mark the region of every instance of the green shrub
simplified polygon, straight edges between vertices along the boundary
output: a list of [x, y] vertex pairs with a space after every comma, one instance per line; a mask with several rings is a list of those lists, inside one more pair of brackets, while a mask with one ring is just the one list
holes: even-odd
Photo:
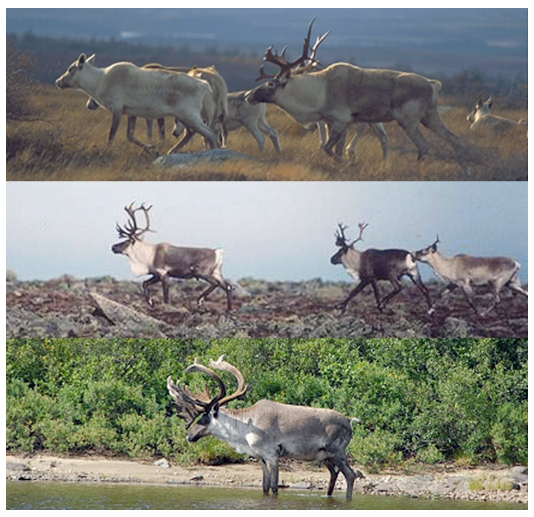
[[[246, 407], [263, 398], [286, 403], [332, 408], [350, 417], [358, 417], [362, 423], [353, 427], [353, 438], [347, 450], [356, 462], [374, 471], [410, 458], [429, 464], [455, 459], [471, 464], [492, 461], [508, 464], [526, 463], [528, 450], [528, 341], [519, 339], [331, 339], [229, 339], [211, 340], [129, 339], [12, 339], [6, 342], [6, 448], [12, 451], [84, 452], [89, 450], [133, 456], [165, 456], [180, 462], [209, 462], [238, 461], [242, 458], [223, 442], [214, 438], [203, 439], [194, 444], [188, 443], [183, 422], [177, 418], [166, 388], [166, 380], [169, 375], [198, 390], [207, 384], [215, 394], [215, 382], [198, 372], [184, 376], [183, 371], [196, 358], [205, 365], [222, 355], [241, 370], [249, 387], [246, 396], [229, 404], [231, 408]], [[232, 374], [220, 372], [229, 393], [236, 385]]]

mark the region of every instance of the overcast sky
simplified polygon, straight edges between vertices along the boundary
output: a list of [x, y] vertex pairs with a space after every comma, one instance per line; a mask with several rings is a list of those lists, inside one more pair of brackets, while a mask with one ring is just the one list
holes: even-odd
[[[134, 279], [125, 256], [113, 255], [109, 247], [120, 240], [115, 229], [116, 222], [123, 224], [128, 220], [124, 207], [134, 201], [152, 205], [151, 222], [154, 233], [147, 234], [145, 240], [151, 243], [166, 241], [176, 245], [220, 248], [224, 249], [223, 274], [234, 282], [245, 277], [269, 280], [350, 280], [341, 267], [330, 265], [329, 258], [335, 252], [334, 235], [338, 223], [347, 224], [347, 238], [356, 238], [358, 222], [369, 222], [363, 241], [357, 244], [358, 249], [392, 247], [415, 250], [433, 242], [439, 232], [441, 252], [446, 256], [462, 253], [484, 256], [504, 255], [516, 258], [522, 263], [521, 280], [527, 281], [527, 182], [287, 182], [120, 182], [7, 182], [6, 267], [16, 272], [19, 279], [48, 279], [67, 274], [82, 278], [110, 275], [119, 279]], [[420, 265], [425, 278], [431, 276], [428, 266]]]

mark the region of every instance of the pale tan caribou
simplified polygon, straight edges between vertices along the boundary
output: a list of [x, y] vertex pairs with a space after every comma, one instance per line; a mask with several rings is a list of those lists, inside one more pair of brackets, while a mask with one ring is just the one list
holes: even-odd
[[[197, 303], [200, 308], [209, 294], [218, 287], [225, 292], [227, 299], [227, 312], [232, 309], [231, 293], [234, 287], [222, 277], [222, 250], [205, 248], [189, 247], [177, 247], [167, 243], [151, 244], [144, 242], [142, 238], [146, 232], [150, 231], [149, 211], [152, 207], [146, 207], [143, 203], [135, 209], [133, 203], [125, 209], [130, 219], [124, 227], [116, 226], [119, 237], [126, 239], [113, 245], [111, 249], [113, 253], [125, 255], [128, 259], [133, 273], [138, 276], [145, 275], [152, 275], [149, 279], [143, 282], [143, 293], [146, 301], [151, 308], [155, 305], [149, 294], [148, 287], [161, 281], [162, 285], [165, 303], [169, 303], [169, 278], [175, 278], [186, 279], [191, 278], [204, 280], [211, 285], [198, 297]], [[139, 211], [143, 211], [146, 224], [144, 228], [139, 228], [135, 214]]]
[[237, 379], [238, 388], [232, 395], [226, 395], [226, 389], [222, 380], [213, 370], [197, 362], [185, 369], [185, 373], [200, 372], [215, 380], [220, 392], [212, 398], [206, 389], [199, 393], [194, 393], [185, 385], [175, 384], [169, 376], [166, 387], [174, 401], [178, 415], [185, 421], [188, 441], [193, 442], [207, 436], [212, 435], [226, 442], [240, 453], [260, 458], [263, 470], [263, 493], [277, 495], [279, 486], [279, 469], [278, 462], [280, 457], [290, 457], [303, 460], [324, 462], [330, 473], [327, 495], [332, 495], [339, 472], [343, 473], [346, 480], [346, 498], [351, 499], [355, 477], [363, 477], [359, 471], [354, 472], [347, 461], [346, 448], [352, 436], [351, 423], [358, 420], [348, 418], [334, 410], [284, 404], [263, 399], [244, 409], [229, 409], [225, 407], [229, 402], [245, 395], [247, 387], [240, 371], [221, 357], [216, 361], [210, 360], [210, 368], [230, 373]]
[[261, 66], [259, 78], [270, 78], [267, 82], [247, 92], [247, 100], [252, 103], [263, 102], [274, 103], [285, 111], [302, 126], [326, 121], [331, 131], [324, 149], [327, 154], [333, 155], [332, 151], [349, 126], [356, 122], [377, 123], [396, 121], [417, 147], [419, 160], [428, 153], [430, 146], [421, 132], [419, 125], [423, 125], [445, 140], [458, 151], [461, 147], [460, 140], [444, 124], [438, 111], [438, 96], [442, 83], [416, 74], [382, 69], [368, 69], [345, 63], [335, 63], [322, 70], [308, 73], [292, 73], [308, 60], [312, 22], [309, 26], [302, 55], [290, 63], [285, 56], [285, 48], [280, 55], [272, 52], [272, 46], [267, 49], [264, 60], [278, 66], [280, 70], [274, 77], [267, 75]]
[[[82, 53], [77, 60], [70, 65], [65, 73], [56, 80], [56, 86], [61, 89], [70, 88], [81, 89], [101, 106], [112, 113], [112, 123], [108, 138], [108, 148], [114, 138], [123, 115], [127, 115], [129, 119], [127, 135], [128, 140], [145, 149], [154, 148], [134, 138], [135, 116], [151, 120], [169, 116], [179, 119], [189, 130], [199, 132], [213, 149], [219, 146], [215, 132], [204, 123], [202, 115], [206, 100], [211, 94], [211, 88], [208, 82], [187, 74], [156, 69], [144, 69], [128, 62], [119, 62], [104, 68], [98, 68], [92, 65], [95, 58], [94, 54], [88, 58]], [[178, 148], [178, 144], [168, 151], [173, 154]]]
[[528, 125], [526, 119], [521, 119], [517, 121], [504, 117], [491, 114], [490, 110], [494, 102], [493, 96], [484, 101], [482, 97], [479, 97], [475, 106], [470, 114], [468, 115], [467, 120], [471, 123], [470, 128], [471, 131], [478, 131], [487, 128], [497, 133], [505, 132], [514, 127], [523, 127], [527, 128]]
[[[439, 236], [436, 241], [429, 246], [414, 253], [416, 260], [429, 264], [437, 276], [445, 282], [446, 286], [429, 310], [429, 314], [434, 312], [437, 301], [446, 294], [459, 287], [463, 290], [469, 304], [478, 315], [483, 316], [490, 312], [500, 300], [499, 293], [505, 287], [528, 298], [528, 292], [521, 285], [518, 274], [521, 265], [514, 259], [503, 257], [477, 257], [461, 254], [450, 257], [445, 257], [439, 253], [437, 246], [439, 242]], [[484, 311], [480, 311], [474, 304], [472, 287], [478, 285], [490, 285], [493, 295], [493, 301]]]

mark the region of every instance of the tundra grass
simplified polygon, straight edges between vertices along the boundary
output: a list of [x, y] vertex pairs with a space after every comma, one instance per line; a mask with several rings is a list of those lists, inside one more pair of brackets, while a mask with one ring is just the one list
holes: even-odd
[[[339, 162], [320, 151], [318, 132], [302, 128], [275, 106], [267, 105], [267, 120], [278, 131], [283, 153], [278, 155], [267, 137], [263, 151], [259, 150], [253, 137], [243, 129], [229, 133], [228, 148], [249, 155], [252, 160], [197, 164], [180, 168], [163, 168], [152, 165], [156, 156], [167, 152], [176, 142], [171, 133], [171, 120], [167, 119], [166, 140], [152, 139], [157, 151], [149, 153], [126, 140], [126, 119], [122, 123], [112, 147], [105, 149], [112, 117], [106, 110], [89, 111], [84, 107], [88, 96], [78, 91], [62, 91], [44, 86], [34, 97], [34, 108], [39, 117], [31, 121], [8, 122], [6, 129], [6, 178], [12, 181], [184, 181], [192, 180], [245, 181], [457, 181], [528, 180], [528, 143], [525, 127], [513, 128], [504, 135], [496, 135], [488, 131], [477, 134], [470, 133], [466, 118], [470, 108], [455, 105], [454, 99], [447, 99], [447, 108], [442, 115], [445, 124], [462, 139], [464, 149], [457, 153], [434, 134], [421, 128], [431, 147], [429, 154], [419, 163], [415, 146], [396, 123], [385, 124], [390, 146], [390, 159], [384, 163], [379, 142], [369, 130], [358, 143], [354, 156]], [[526, 110], [494, 111], [498, 114], [517, 120], [528, 116]], [[197, 135], [183, 152], [195, 152], [204, 149], [202, 139]], [[144, 120], [138, 120], [136, 136], [146, 142]]]

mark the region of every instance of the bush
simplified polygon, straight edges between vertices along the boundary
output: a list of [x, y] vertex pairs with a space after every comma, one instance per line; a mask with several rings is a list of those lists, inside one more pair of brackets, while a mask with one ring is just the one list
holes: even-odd
[[[348, 449], [353, 461], [375, 471], [409, 459], [431, 464], [461, 458], [470, 464], [493, 462], [526, 464], [528, 449], [528, 340], [497, 339], [222, 339], [213, 341], [152, 339], [9, 339], [6, 345], [6, 447], [13, 451], [83, 452], [89, 450], [133, 456], [167, 456], [181, 463], [200, 461], [212, 464], [243, 459], [225, 443], [214, 438], [203, 439], [193, 444], [188, 443], [183, 422], [177, 418], [166, 388], [166, 377], [182, 380], [194, 389], [203, 389], [205, 382], [215, 394], [215, 382], [198, 373], [183, 376], [183, 372], [196, 356], [203, 365], [222, 355], [241, 370], [249, 387], [246, 397], [229, 404], [233, 408], [247, 407], [263, 398], [286, 403], [332, 408], [350, 417], [358, 417], [362, 423], [353, 426], [353, 437]], [[221, 372], [229, 393], [234, 390], [235, 380], [230, 373]]]
[[18, 50], [10, 39], [7, 39], [6, 46], [6, 120], [18, 120], [25, 119], [35, 115], [34, 109], [31, 104], [31, 97], [34, 92], [36, 86], [34, 82], [30, 77], [30, 73], [33, 67], [33, 62], [30, 56]]

